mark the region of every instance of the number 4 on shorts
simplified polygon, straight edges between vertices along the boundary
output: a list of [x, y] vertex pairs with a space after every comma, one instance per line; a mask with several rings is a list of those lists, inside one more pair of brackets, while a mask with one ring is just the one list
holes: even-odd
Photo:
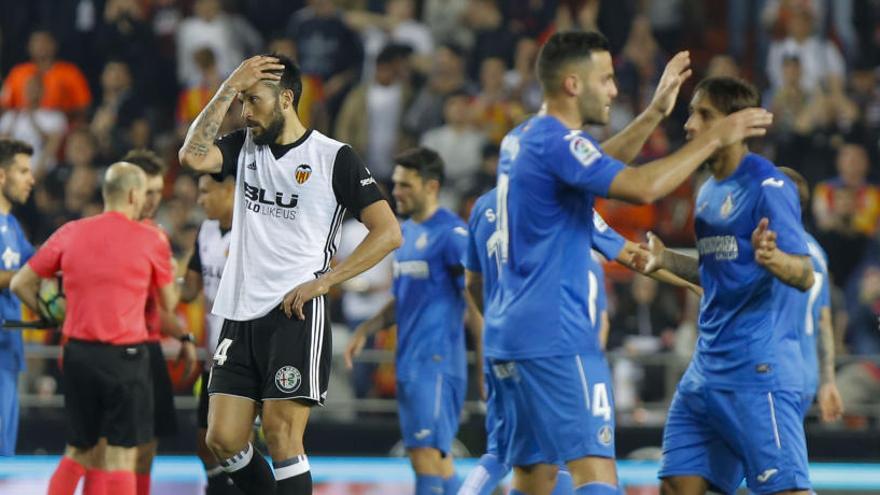
[[227, 353], [229, 348], [233, 342], [233, 339], [224, 338], [219, 344], [216, 349], [215, 356], [214, 354], [213, 359], [218, 366], [222, 366], [227, 359]]

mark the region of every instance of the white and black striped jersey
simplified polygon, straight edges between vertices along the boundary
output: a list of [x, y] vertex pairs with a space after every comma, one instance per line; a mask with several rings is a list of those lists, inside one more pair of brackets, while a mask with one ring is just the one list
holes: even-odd
[[203, 291], [205, 300], [206, 316], [205, 322], [207, 335], [205, 341], [207, 350], [213, 355], [224, 319], [210, 312], [216, 298], [221, 278], [229, 253], [231, 237], [230, 230], [221, 228], [219, 220], [204, 220], [201, 225], [197, 237], [193, 253], [187, 268], [201, 274]]
[[363, 208], [384, 198], [371, 174], [350, 147], [311, 129], [290, 145], [255, 145], [250, 130], [241, 129], [223, 137], [216, 142], [223, 155], [222, 177], [234, 175], [236, 179], [231, 245], [228, 259], [213, 308], [214, 313], [230, 320], [244, 321], [261, 317], [280, 304], [285, 294], [298, 285], [313, 279], [330, 270], [330, 261], [339, 243], [339, 228], [346, 210], [350, 210], [358, 218]]

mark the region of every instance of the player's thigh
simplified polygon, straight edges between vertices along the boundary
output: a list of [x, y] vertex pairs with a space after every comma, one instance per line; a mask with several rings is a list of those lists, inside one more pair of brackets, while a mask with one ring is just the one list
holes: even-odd
[[514, 473], [513, 477], [512, 488], [528, 495], [549, 495], [555, 487], [558, 470], [558, 466], [550, 464], [536, 464], [527, 466], [518, 466], [514, 467]]
[[702, 495], [706, 494], [709, 488], [708, 482], [703, 478], [699, 476], [674, 476], [661, 479], [660, 495]]
[[758, 495], [810, 489], [806, 444], [802, 418], [802, 398], [800, 393], [785, 391], [714, 391], [711, 396], [714, 404], [712, 417], [724, 423], [728, 442], [736, 448], [744, 463], [746, 480], [750, 490]]
[[704, 390], [683, 390], [679, 388], [674, 395], [667, 417], [663, 439], [663, 456], [658, 477], [662, 479], [669, 493], [696, 493], [691, 490], [702, 490], [696, 479], [704, 480], [706, 485], [722, 493], [733, 493], [742, 481], [743, 471], [742, 461], [734, 450], [725, 441], [721, 432], [709, 420], [709, 415], [714, 413], [708, 408]]
[[579, 486], [587, 483], [598, 482], [614, 485], [618, 483], [616, 471], [616, 464], [614, 458], [609, 458], [588, 456], [573, 460], [567, 462], [567, 468], [571, 475], [574, 486]]
[[248, 444], [254, 419], [257, 412], [257, 403], [247, 398], [221, 394], [214, 394], [209, 397], [207, 440], [207, 444], [217, 457], [223, 460], [241, 451]]

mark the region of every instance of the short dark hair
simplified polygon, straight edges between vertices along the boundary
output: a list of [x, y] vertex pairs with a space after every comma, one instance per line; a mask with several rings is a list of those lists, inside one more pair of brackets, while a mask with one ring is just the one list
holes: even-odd
[[597, 31], [565, 31], [554, 33], [541, 49], [537, 62], [537, 76], [545, 91], [554, 91], [558, 82], [560, 70], [567, 64], [576, 59], [589, 58], [594, 51], [610, 51], [610, 44], [603, 34]]
[[809, 184], [805, 177], [795, 170], [789, 167], [781, 166], [777, 169], [788, 177], [795, 185], [797, 189], [802, 211], [805, 210], [809, 203], [810, 195], [810, 189]]
[[297, 110], [302, 93], [303, 88], [302, 81], [302, 73], [300, 67], [293, 60], [286, 56], [276, 53], [265, 54], [265, 56], [277, 58], [284, 67], [280, 72], [281, 77], [277, 84], [280, 89], [279, 92], [285, 90], [291, 90], [293, 93], [293, 102], [294, 110]]
[[755, 86], [742, 79], [729, 77], [711, 77], [703, 80], [695, 87], [694, 94], [702, 90], [714, 107], [724, 114], [728, 115], [747, 108], [761, 107], [761, 94]]
[[411, 170], [415, 170], [424, 181], [431, 180], [436, 180], [442, 185], [445, 179], [444, 166], [444, 162], [437, 152], [429, 148], [420, 146], [406, 150], [398, 154], [395, 158], [395, 164]]
[[131, 163], [141, 168], [148, 177], [154, 177], [160, 175], [164, 175], [166, 169], [164, 161], [153, 151], [146, 149], [135, 149], [130, 151], [123, 157], [121, 161]]
[[33, 147], [25, 142], [13, 139], [4, 138], [0, 138], [0, 167], [6, 168], [13, 163], [15, 155], [22, 154], [32, 156], [34, 152]]

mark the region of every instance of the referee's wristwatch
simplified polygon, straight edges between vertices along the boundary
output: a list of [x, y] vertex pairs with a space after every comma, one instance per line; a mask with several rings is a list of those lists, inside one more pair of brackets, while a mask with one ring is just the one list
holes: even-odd
[[189, 342], [194, 344], [196, 340], [194, 335], [191, 333], [186, 333], [178, 337], [181, 343], [185, 343]]

